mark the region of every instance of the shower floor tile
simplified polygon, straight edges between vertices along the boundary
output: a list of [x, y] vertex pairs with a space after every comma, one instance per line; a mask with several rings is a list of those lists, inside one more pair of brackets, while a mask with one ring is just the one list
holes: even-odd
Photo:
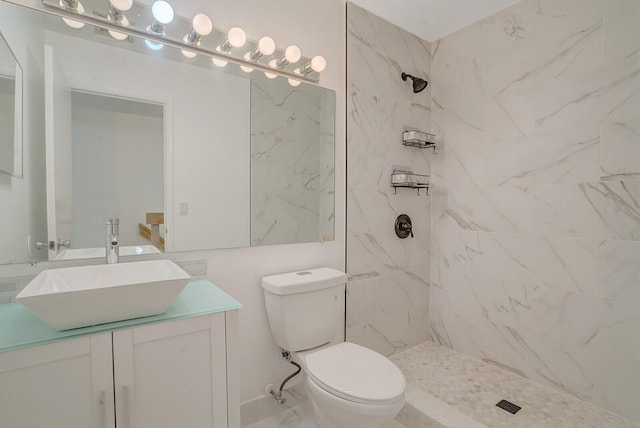
[[[428, 415], [446, 427], [455, 428], [485, 427], [526, 428], [548, 427], [577, 428], [640, 428], [639, 425], [566, 394], [550, 389], [532, 381], [432, 342], [426, 342], [391, 357], [405, 375], [407, 382], [407, 404]], [[503, 398], [523, 408], [513, 415], [495, 406]]]

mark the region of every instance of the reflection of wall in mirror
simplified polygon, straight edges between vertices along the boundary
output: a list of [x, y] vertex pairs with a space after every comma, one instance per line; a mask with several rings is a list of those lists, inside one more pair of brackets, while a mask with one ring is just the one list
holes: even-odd
[[273, 81], [254, 80], [252, 94], [251, 206], [252, 210], [251, 245], [267, 245], [297, 242], [317, 242], [326, 237], [333, 237], [333, 94], [329, 97], [324, 90], [307, 85], [304, 90], [290, 87], [284, 78]]
[[23, 70], [23, 109], [24, 114], [23, 155], [24, 174], [22, 179], [0, 173], [0, 223], [8, 227], [0, 227], [0, 264], [23, 262], [28, 261], [27, 240], [31, 236], [31, 251], [34, 258], [46, 258], [46, 251], [36, 251], [34, 244], [37, 240], [46, 241], [46, 227], [43, 142], [44, 138], [43, 121], [43, 51], [42, 42], [43, 38], [42, 19], [32, 11], [4, 2], [0, 2], [0, 28]]
[[14, 123], [15, 117], [14, 110], [15, 88], [15, 79], [10, 76], [3, 76], [0, 69], [0, 172], [12, 173], [14, 161]]
[[[148, 54], [119, 49], [49, 31], [46, 35], [47, 43], [55, 46], [56, 55], [63, 65], [70, 85], [74, 89], [155, 102], [165, 107], [164, 131], [166, 162], [166, 182], [165, 223], [167, 227], [167, 251], [177, 251], [248, 246], [249, 239], [249, 80], [223, 74], [212, 76], [212, 70], [163, 59]], [[182, 202], [188, 204], [188, 215], [179, 215], [178, 208]], [[140, 205], [139, 210], [146, 212], [164, 210]], [[94, 213], [102, 224], [109, 214]], [[136, 156], [134, 152], [126, 154], [134, 161]], [[145, 223], [143, 216], [138, 222]]]

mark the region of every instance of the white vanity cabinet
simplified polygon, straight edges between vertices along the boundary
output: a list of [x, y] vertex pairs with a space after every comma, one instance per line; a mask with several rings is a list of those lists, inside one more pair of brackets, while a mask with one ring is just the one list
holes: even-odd
[[239, 397], [231, 353], [235, 352], [237, 337], [237, 310], [149, 324], [137, 327], [90, 335], [0, 353], [0, 428], [89, 428], [160, 428], [165, 427], [208, 428], [239, 427]]
[[4, 428], [27, 428], [46, 427], [85, 428], [89, 427], [102, 428], [113, 427], [113, 370], [111, 353], [112, 345], [110, 332], [90, 336], [0, 353], [0, 426]]

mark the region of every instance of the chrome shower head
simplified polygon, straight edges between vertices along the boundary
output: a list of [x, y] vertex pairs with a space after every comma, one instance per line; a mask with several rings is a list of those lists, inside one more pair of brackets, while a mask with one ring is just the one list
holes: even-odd
[[401, 76], [403, 81], [406, 81], [408, 77], [409, 78], [413, 81], [413, 91], [414, 93], [418, 93], [422, 91], [428, 86], [428, 82], [425, 80], [421, 78], [415, 77], [406, 73], [402, 72]]

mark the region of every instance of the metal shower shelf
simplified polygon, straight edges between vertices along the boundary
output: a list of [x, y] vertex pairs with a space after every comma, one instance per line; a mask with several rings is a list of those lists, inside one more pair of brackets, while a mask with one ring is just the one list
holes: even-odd
[[428, 148], [433, 148], [435, 154], [436, 142], [435, 143], [436, 136], [433, 134], [424, 132], [416, 130], [409, 130], [403, 132], [403, 145], [407, 146], [416, 147], [421, 149]]
[[394, 189], [394, 193], [395, 195], [398, 187], [417, 189], [418, 193], [418, 197], [420, 194], [420, 189], [426, 189], [426, 193], [428, 196], [429, 180], [429, 175], [415, 174], [409, 171], [394, 170], [391, 176], [391, 184]]

